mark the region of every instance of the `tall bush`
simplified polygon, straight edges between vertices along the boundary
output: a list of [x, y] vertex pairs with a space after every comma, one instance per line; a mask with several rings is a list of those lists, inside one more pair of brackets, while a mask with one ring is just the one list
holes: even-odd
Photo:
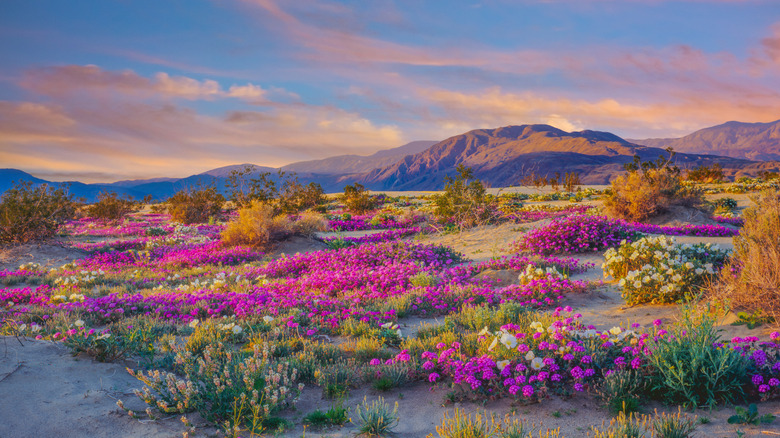
[[98, 195], [98, 201], [87, 207], [87, 214], [93, 218], [111, 222], [115, 222], [121, 220], [128, 214], [137, 210], [139, 204], [128, 196], [120, 197], [114, 192], [103, 192]]
[[234, 221], [230, 222], [222, 234], [222, 243], [229, 246], [242, 245], [265, 249], [269, 248], [271, 244], [287, 237], [292, 234], [292, 224], [286, 216], [275, 216], [273, 206], [255, 201], [251, 206], [240, 209], [238, 218]]
[[185, 224], [202, 223], [208, 222], [212, 218], [219, 217], [226, 199], [213, 186], [205, 188], [185, 189], [178, 192], [173, 196], [167, 200], [168, 207], [168, 211], [173, 221]]
[[486, 189], [480, 180], [475, 178], [472, 169], [466, 168], [463, 164], [459, 164], [456, 169], [458, 174], [454, 179], [447, 176], [444, 194], [434, 196], [434, 214], [441, 223], [453, 223], [460, 228], [469, 228], [479, 225], [488, 223], [497, 216], [497, 206], [486, 193]]
[[53, 236], [61, 223], [73, 217], [76, 211], [76, 204], [65, 188], [55, 188], [45, 184], [35, 187], [28, 181], [16, 183], [0, 197], [0, 243], [9, 243], [14, 244], [42, 240]]
[[344, 190], [342, 200], [348, 210], [353, 213], [360, 214], [373, 210], [377, 207], [376, 199], [369, 195], [368, 190], [358, 182], [353, 185], [347, 185]]
[[734, 251], [727, 267], [722, 270], [718, 283], [713, 290], [719, 296], [731, 302], [734, 307], [761, 313], [773, 319], [776, 324], [780, 324], [780, 190], [766, 190], [751, 199], [756, 204], [743, 212], [744, 224], [739, 235], [734, 237]]

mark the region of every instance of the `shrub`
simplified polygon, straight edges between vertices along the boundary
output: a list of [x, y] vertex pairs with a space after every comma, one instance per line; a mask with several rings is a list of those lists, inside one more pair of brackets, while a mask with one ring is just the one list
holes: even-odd
[[617, 246], [624, 240], [634, 240], [640, 235], [619, 221], [603, 217], [579, 215], [555, 220], [546, 226], [533, 230], [525, 234], [515, 246], [516, 250], [525, 250], [546, 255], [557, 253], [577, 253], [601, 250]]
[[640, 402], [644, 387], [642, 378], [636, 371], [618, 371], [604, 377], [604, 378], [596, 387], [596, 394], [613, 415], [621, 412], [628, 414], [639, 411]]
[[604, 255], [606, 260], [603, 266], [605, 276], [612, 276], [622, 289], [622, 295], [628, 304], [651, 303], [672, 303], [691, 299], [714, 275], [726, 259], [727, 252], [712, 244], [678, 245], [673, 237], [658, 236], [642, 238], [632, 243], [626, 242], [622, 243], [619, 248], [607, 250]]
[[317, 232], [327, 231], [329, 222], [322, 214], [310, 211], [301, 214], [299, 218], [294, 222], [292, 226], [295, 233], [301, 235], [309, 237], [313, 236]]
[[712, 203], [713, 208], [715, 213], [729, 213], [734, 211], [738, 206], [737, 202], [734, 198], [726, 197], [725, 198], [721, 198], [714, 201]]
[[381, 436], [389, 434], [397, 424], [399, 420], [398, 413], [398, 403], [395, 404], [395, 408], [391, 411], [389, 406], [382, 397], [378, 397], [378, 399], [369, 404], [366, 397], [361, 405], [356, 406], [355, 411], [355, 418], [358, 420], [351, 419], [350, 421], [358, 427], [359, 433], [365, 436]]
[[101, 220], [111, 222], [116, 222], [121, 220], [128, 214], [137, 210], [139, 204], [130, 197], [126, 196], [121, 198], [114, 192], [103, 192], [98, 195], [98, 202], [87, 207], [87, 213], [90, 217]]
[[76, 205], [65, 189], [52, 187], [44, 184], [34, 188], [31, 182], [19, 182], [5, 192], [0, 199], [0, 243], [10, 243], [15, 244], [46, 239], [54, 235], [59, 225], [65, 221], [74, 217], [76, 210]]
[[743, 357], [740, 351], [723, 346], [718, 348], [720, 337], [714, 326], [714, 320], [706, 314], [699, 320], [694, 320], [687, 313], [682, 322], [666, 337], [650, 344], [649, 362], [654, 371], [652, 375], [651, 390], [656, 394], [668, 402], [696, 408], [705, 405], [711, 408], [720, 402], [733, 403], [740, 401], [744, 398], [744, 386], [746, 382], [749, 358]]
[[267, 249], [274, 243], [283, 239], [292, 234], [292, 224], [286, 216], [274, 216], [274, 210], [270, 205], [256, 201], [251, 206], [240, 209], [238, 218], [228, 224], [222, 234], [221, 238], [224, 245], [229, 246], [239, 245]]
[[484, 186], [480, 180], [474, 178], [472, 169], [459, 164], [456, 169], [458, 173], [455, 179], [449, 177], [445, 178], [446, 183], [443, 194], [434, 196], [433, 200], [434, 206], [434, 214], [441, 223], [448, 224], [453, 224], [460, 228], [469, 228], [479, 225], [488, 223], [495, 219], [498, 213], [497, 204], [488, 197]]
[[178, 192], [173, 196], [167, 200], [168, 207], [168, 211], [171, 216], [172, 221], [185, 224], [202, 223], [208, 222], [210, 218], [218, 217], [221, 213], [225, 200], [223, 196], [217, 192], [216, 187], [209, 187], [207, 188], [198, 188], [193, 190], [185, 189]]
[[359, 183], [355, 183], [354, 185], [347, 185], [344, 190], [342, 201], [347, 209], [348, 210], [356, 214], [362, 214], [372, 210], [377, 207], [376, 199], [370, 196], [367, 189]]
[[[535, 436], [536, 428], [515, 419], [506, 418], [502, 421], [497, 420], [493, 414], [489, 415], [476, 411], [473, 415], [464, 413], [456, 408], [452, 417], [445, 412], [441, 425], [436, 427], [436, 432], [440, 438], [530, 438]], [[540, 430], [538, 434], [539, 438], [550, 438], [559, 437], [558, 429], [544, 432]]]
[[751, 199], [756, 204], [743, 212], [744, 224], [740, 234], [734, 237], [734, 251], [729, 264], [721, 273], [718, 284], [712, 289], [716, 296], [730, 301], [734, 307], [752, 312], [759, 311], [773, 319], [776, 323], [780, 322], [780, 190], [768, 190]]
[[298, 182], [297, 177], [292, 178], [284, 183], [277, 202], [279, 211], [283, 213], [292, 214], [309, 209], [314, 209], [326, 203], [324, 191], [319, 184], [312, 182], [304, 186]]
[[666, 212], [672, 205], [677, 205], [700, 208], [704, 203], [703, 193], [699, 188], [683, 186], [679, 168], [671, 165], [674, 154], [670, 149], [670, 158], [661, 157], [655, 162], [641, 162], [637, 155], [634, 162], [625, 166], [629, 173], [620, 176], [613, 180], [609, 191], [603, 203], [611, 215], [622, 219], [634, 221], [641, 221]]
[[656, 438], [687, 438], [692, 436], [696, 428], [696, 418], [683, 414], [679, 408], [676, 414], [659, 413], [655, 410], [655, 415], [647, 420]]
[[715, 163], [710, 167], [702, 165], [694, 169], [689, 170], [686, 177], [689, 181], [693, 181], [703, 183], [712, 183], [719, 182], [725, 179], [722, 167], [719, 163]]

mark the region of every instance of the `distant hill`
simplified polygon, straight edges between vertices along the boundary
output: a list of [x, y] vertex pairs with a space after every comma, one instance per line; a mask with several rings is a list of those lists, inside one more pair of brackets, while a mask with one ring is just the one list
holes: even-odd
[[297, 162], [282, 167], [282, 170], [302, 174], [333, 175], [339, 175], [363, 173], [390, 165], [409, 155], [413, 155], [423, 151], [438, 142], [434, 141], [416, 141], [396, 148], [379, 151], [369, 156], [351, 155], [341, 155], [319, 160]]
[[681, 138], [657, 138], [631, 141], [638, 144], [662, 148], [671, 147], [680, 152], [720, 155], [757, 161], [780, 161], [780, 120], [769, 123], [747, 123], [732, 121], [716, 126], [703, 129]]
[[[637, 145], [610, 133], [589, 130], [569, 133], [548, 125], [520, 125], [491, 129], [479, 129], [449, 138], [414, 156], [408, 156], [396, 163], [355, 177], [357, 181], [375, 190], [442, 189], [446, 176], [453, 176], [457, 165], [462, 164], [473, 169], [476, 176], [494, 187], [519, 185], [524, 176], [530, 173], [552, 176], [556, 173], [575, 172], [580, 173], [582, 182], [588, 184], [606, 184], [617, 174], [623, 171], [623, 164], [632, 161], [634, 155], [638, 155], [644, 160], [654, 159], [667, 153], [662, 149]], [[676, 163], [683, 168], [720, 163], [728, 174], [734, 175], [759, 171], [754, 163], [748, 160], [709, 155], [677, 154]]]
[[89, 202], [93, 202], [101, 192], [115, 192], [120, 195], [127, 195], [132, 196], [137, 199], [141, 199], [145, 194], [132, 188], [102, 184], [87, 184], [79, 182], [52, 182], [37, 178], [25, 172], [15, 169], [0, 169], [0, 193], [3, 193], [14, 185], [15, 182], [30, 181], [34, 185], [47, 184], [54, 187], [68, 187], [68, 192], [76, 198], [83, 198]]

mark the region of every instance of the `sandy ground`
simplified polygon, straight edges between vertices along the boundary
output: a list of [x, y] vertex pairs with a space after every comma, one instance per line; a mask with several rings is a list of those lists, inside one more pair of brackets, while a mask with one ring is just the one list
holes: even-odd
[[[185, 429], [177, 416], [152, 422], [132, 419], [116, 407], [119, 398], [131, 409], [141, 411], [146, 407], [131, 391], [141, 383], [125, 372], [125, 365], [98, 363], [87, 357], [72, 357], [64, 347], [50, 342], [6, 337], [0, 339], [0, 438], [53, 437], [179, 437]], [[445, 404], [448, 388], [432, 388], [427, 384], [420, 383], [381, 394], [370, 387], [352, 390], [344, 405], [352, 409], [367, 396], [370, 401], [381, 395], [391, 404], [398, 402], [400, 420], [393, 436], [399, 438], [417, 438], [432, 435], [446, 413], [451, 415], [455, 406], [468, 413], [486, 409], [500, 416], [509, 415], [548, 428], [559, 428], [564, 437], [587, 437], [589, 428], [609, 421], [609, 415], [590, 394], [577, 394], [568, 400], [555, 397], [537, 405], [513, 405], [506, 400], [467, 403]], [[680, 314], [677, 306], [626, 306], [614, 284], [602, 283], [598, 286], [580, 295], [566, 297], [562, 305], [571, 305], [589, 322], [601, 328], [638, 323], [645, 326], [657, 319], [672, 323]], [[519, 238], [523, 231], [543, 225], [547, 220], [529, 224], [507, 224], [495, 227], [482, 227], [459, 234], [427, 236], [421, 241], [451, 246], [477, 262], [512, 253], [509, 244]], [[10, 269], [33, 259], [49, 266], [57, 266], [83, 256], [81, 252], [55, 246], [20, 247], [0, 254], [0, 266]], [[698, 426], [696, 436], [713, 438], [738, 436], [735, 426], [726, 424], [726, 419], [735, 412], [730, 406], [714, 411], [697, 411], [692, 414], [709, 419], [709, 423]], [[284, 413], [285, 417], [297, 423], [307, 414], [315, 409], [326, 410], [333, 402], [322, 398], [321, 389], [306, 388], [296, 409]], [[348, 425], [322, 431], [300, 426], [282, 433], [269, 432], [266, 436], [339, 438], [355, 436], [356, 427]], [[297, 238], [283, 243], [271, 256], [322, 249], [320, 242]], [[578, 256], [581, 261], [595, 263], [595, 267], [573, 278], [601, 282], [603, 256], [597, 252]], [[764, 426], [738, 426], [745, 436], [780, 436], [780, 421]], [[722, 322], [725, 337], [753, 335], [765, 336], [769, 328], [762, 326], [755, 330], [730, 325], [733, 318]], [[421, 324], [440, 324], [444, 319], [407, 318], [399, 321], [405, 336], [413, 336]], [[732, 245], [730, 238], [677, 237], [678, 242], [692, 243], [708, 241], [729, 249]], [[760, 404], [760, 412], [780, 415], [780, 402]], [[488, 273], [511, 283], [518, 273], [510, 271]], [[194, 436], [218, 436], [214, 428], [199, 429]], [[652, 403], [645, 411], [673, 409]]]

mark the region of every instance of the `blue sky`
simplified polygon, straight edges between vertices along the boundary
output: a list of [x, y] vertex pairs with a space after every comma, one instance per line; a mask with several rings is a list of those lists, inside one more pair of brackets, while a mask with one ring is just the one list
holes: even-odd
[[0, 4], [0, 163], [55, 180], [111, 181], [130, 178], [192, 175], [219, 166], [247, 162], [270, 166], [346, 153], [367, 154], [415, 140], [440, 140], [472, 129], [545, 122], [569, 131], [587, 129], [609, 131], [627, 138], [674, 137], [728, 121], [765, 122], [780, 119], [780, 1], [549, 0], [545, 1], [275, 1], [271, 0], [217, 1], [64, 1], [8, 0]]

